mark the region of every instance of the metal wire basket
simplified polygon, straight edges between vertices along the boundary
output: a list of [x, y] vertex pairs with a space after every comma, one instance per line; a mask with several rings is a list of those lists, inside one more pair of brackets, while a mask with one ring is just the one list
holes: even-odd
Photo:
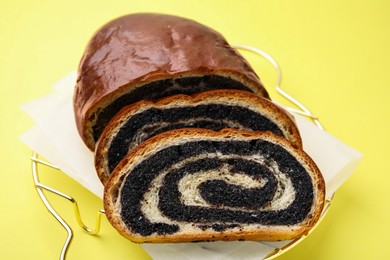
[[[45, 206], [52, 215], [64, 228], [67, 232], [67, 236], [60, 253], [60, 259], [65, 259], [68, 250], [71, 244], [73, 237], [73, 232], [70, 226], [54, 208], [50, 203], [45, 194], [45, 192], [49, 192], [65, 199], [72, 203], [78, 226], [84, 230], [87, 234], [94, 235], [98, 234], [100, 230], [101, 217], [105, 214], [104, 209], [97, 210], [97, 214], [95, 227], [91, 228], [86, 226], [82, 220], [77, 200], [66, 194], [40, 182], [38, 166], [48, 167], [60, 171], [58, 167], [50, 163], [39, 158], [38, 153], [34, 151], [31, 158], [31, 169], [33, 178], [34, 186], [37, 191], [40, 198]], [[291, 112], [302, 115], [308, 118], [321, 129], [324, 129], [317, 116], [311, 113], [310, 110], [297, 100], [284, 91], [281, 87], [282, 75], [281, 70], [279, 65], [273, 57], [264, 51], [247, 45], [235, 45], [234, 47], [237, 49], [250, 52], [261, 56], [271, 63], [277, 72], [277, 77], [275, 85], [277, 93], [295, 105], [298, 108], [285, 107]], [[264, 259], [270, 260], [279, 256], [292, 248], [298, 244], [303, 240], [317, 227], [328, 211], [334, 196], [334, 194], [332, 194], [331, 198], [325, 201], [325, 205], [320, 218], [315, 227], [311, 229], [309, 233], [305, 234], [300, 237], [293, 240], [287, 244], [270, 252]]]

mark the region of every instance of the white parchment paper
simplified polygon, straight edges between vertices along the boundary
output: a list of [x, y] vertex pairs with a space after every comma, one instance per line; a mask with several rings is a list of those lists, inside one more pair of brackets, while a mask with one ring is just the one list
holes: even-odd
[[[20, 107], [35, 120], [37, 124], [20, 136], [20, 140], [59, 168], [65, 173], [102, 199], [103, 193], [103, 186], [100, 182], [95, 172], [93, 160], [93, 153], [87, 149], [78, 134], [74, 118], [72, 101], [74, 87], [76, 79], [76, 73], [71, 73], [54, 85], [54, 91], [48, 95], [36, 99]], [[304, 149], [313, 159], [321, 170], [326, 182], [326, 190], [328, 198], [346, 181], [358, 165], [362, 157], [360, 153], [319, 128], [304, 118], [294, 114], [304, 143]], [[261, 259], [277, 248], [289, 242], [289, 241], [281, 242], [228, 242], [165, 244], [148, 244], [142, 246], [154, 259], [240, 259]]]

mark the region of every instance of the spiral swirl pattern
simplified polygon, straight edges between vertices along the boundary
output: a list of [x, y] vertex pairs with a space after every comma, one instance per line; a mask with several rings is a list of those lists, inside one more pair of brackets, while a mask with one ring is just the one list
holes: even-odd
[[315, 196], [313, 180], [301, 162], [294, 157], [291, 153], [279, 144], [260, 139], [249, 140], [207, 140], [191, 141], [166, 147], [145, 158], [128, 172], [123, 174], [116, 202], [120, 207], [120, 217], [126, 227], [132, 232], [142, 236], [163, 235], [171, 235], [185, 232], [189, 230], [210, 231], [242, 230], [246, 226], [287, 226], [299, 223], [309, 216], [315, 200]]

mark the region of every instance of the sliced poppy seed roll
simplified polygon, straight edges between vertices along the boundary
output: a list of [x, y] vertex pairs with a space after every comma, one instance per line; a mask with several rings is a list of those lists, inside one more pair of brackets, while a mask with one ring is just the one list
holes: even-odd
[[123, 157], [133, 148], [149, 138], [165, 131], [181, 128], [206, 128], [216, 131], [226, 128], [231, 128], [250, 131], [268, 131], [285, 138], [292, 142], [296, 147], [302, 147], [301, 139], [297, 128], [292, 118], [281, 108], [270, 101], [245, 91], [229, 90], [214, 90], [190, 96], [184, 95], [178, 95], [166, 98], [156, 102], [141, 101], [122, 110], [115, 116], [107, 126], [98, 143], [95, 152], [95, 168], [102, 183], [106, 182], [110, 174]]
[[325, 192], [324, 180], [318, 168], [309, 156], [302, 150], [293, 147], [290, 142], [269, 132], [251, 132], [229, 129], [216, 132], [210, 130], [193, 128], [173, 130], [158, 135], [144, 142], [130, 152], [115, 169], [105, 187], [104, 200], [105, 211], [109, 222], [125, 237], [137, 243], [150, 242], [156, 243], [223, 240], [266, 240], [270, 241], [292, 239], [307, 233], [316, 223], [323, 209]]

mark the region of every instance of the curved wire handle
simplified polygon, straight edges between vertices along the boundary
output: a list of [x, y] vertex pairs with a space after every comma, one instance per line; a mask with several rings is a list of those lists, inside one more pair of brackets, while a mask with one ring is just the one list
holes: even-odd
[[[38, 164], [40, 164], [59, 170], [59, 168], [47, 162], [40, 160], [37, 153], [33, 152], [31, 159], [32, 163], [32, 171], [34, 184], [40, 198], [48, 210], [65, 229], [67, 232], [67, 237], [61, 251], [60, 258], [61, 260], [65, 259], [66, 255], [71, 243], [73, 236], [72, 230], [66, 222], [54, 209], [46, 197], [43, 191], [48, 191], [61, 197], [64, 198], [72, 203], [78, 225], [87, 233], [91, 235], [95, 235], [100, 231], [101, 217], [105, 212], [101, 210], [98, 211], [94, 230], [89, 228], [83, 223], [77, 201], [72, 197], [59, 191], [45, 185], [39, 181], [38, 172]], [[277, 92], [298, 107], [300, 110], [288, 107], [286, 108], [293, 112], [310, 118], [320, 129], [324, 129], [324, 128], [319, 121], [318, 117], [314, 115], [302, 104], [283, 90], [280, 86], [281, 85], [282, 75], [280, 67], [274, 58], [264, 51], [251, 46], [243, 45], [234, 45], [233, 48], [249, 51], [259, 55], [263, 57], [273, 65], [277, 72], [277, 80], [275, 86]], [[334, 195], [334, 193], [331, 199], [326, 200], [324, 208], [320, 219], [315, 226], [311, 229], [309, 233], [302, 236], [292, 241], [286, 245], [280, 248], [277, 248], [263, 259], [273, 259], [295, 246], [309, 235], [320, 222], [325, 214], [327, 213]]]
[[273, 65], [276, 70], [277, 74], [277, 79], [275, 85], [276, 90], [280, 94], [295, 105], [300, 108], [300, 110], [288, 107], [287, 109], [295, 113], [308, 117], [313, 120], [313, 121], [320, 129], [324, 130], [324, 128], [320, 122], [318, 117], [310, 112], [308, 108], [307, 108], [301, 103], [286, 92], [281, 88], [282, 75], [280, 67], [276, 60], [270, 55], [264, 51], [251, 46], [243, 45], [233, 45], [234, 48], [249, 51], [257, 54], [263, 57]]
[[86, 232], [91, 235], [96, 235], [100, 230], [101, 217], [105, 210], [99, 210], [97, 214], [96, 224], [94, 229], [88, 228], [82, 220], [80, 213], [79, 207], [76, 200], [72, 197], [59, 191], [52, 188], [43, 184], [39, 181], [38, 172], [38, 164], [41, 164], [50, 167], [54, 169], [60, 170], [59, 168], [53, 165], [42, 160], [38, 159], [38, 154], [34, 151], [31, 158], [32, 164], [32, 169], [34, 185], [37, 191], [39, 196], [44, 204], [48, 210], [60, 224], [64, 227], [67, 232], [67, 237], [65, 242], [61, 250], [60, 259], [65, 259], [66, 255], [73, 237], [73, 233], [71, 228], [66, 222], [54, 209], [46, 197], [43, 191], [48, 191], [61, 197], [64, 198], [72, 203], [78, 225]]
[[[320, 129], [324, 130], [324, 128], [320, 122], [318, 117], [310, 112], [310, 110], [297, 100], [294, 98], [281, 88], [282, 74], [280, 66], [274, 58], [266, 52], [251, 46], [243, 45], [233, 45], [234, 48], [247, 51], [254, 53], [263, 57], [272, 64], [275, 69], [277, 73], [277, 77], [275, 87], [278, 93], [298, 107], [299, 109], [289, 107], [285, 107], [290, 111], [307, 117], [311, 119]], [[287, 251], [291, 249], [298, 244], [308, 236], [319, 224], [328, 211], [334, 196], [333, 193], [331, 198], [325, 200], [325, 204], [319, 220], [316, 224], [308, 233], [303, 235], [300, 237], [293, 240], [284, 246], [276, 249], [269, 254], [264, 258], [268, 260], [273, 259], [279, 256]]]

